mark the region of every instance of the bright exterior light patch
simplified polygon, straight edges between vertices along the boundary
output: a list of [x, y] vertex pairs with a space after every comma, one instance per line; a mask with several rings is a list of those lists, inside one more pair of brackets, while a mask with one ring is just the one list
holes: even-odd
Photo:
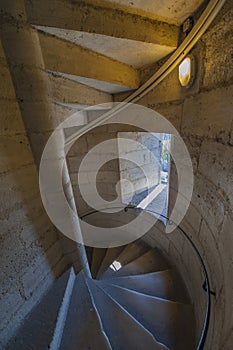
[[117, 261], [114, 261], [110, 267], [112, 270], [117, 271], [122, 267], [121, 263]]
[[190, 57], [186, 57], [179, 66], [179, 80], [182, 86], [187, 87], [192, 83], [192, 62]]

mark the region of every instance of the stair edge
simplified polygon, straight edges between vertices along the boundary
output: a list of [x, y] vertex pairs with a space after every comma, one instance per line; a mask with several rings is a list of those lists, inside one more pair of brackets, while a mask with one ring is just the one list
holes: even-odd
[[97, 316], [99, 321], [101, 331], [109, 347], [109, 350], [112, 350], [111, 342], [110, 342], [109, 338], [106, 333], [102, 322], [101, 317], [98, 311], [98, 309], [95, 303], [95, 301], [92, 292], [91, 287], [90, 287], [88, 282], [90, 279], [89, 277], [86, 281], [85, 279], [85, 283], [89, 292], [90, 297]]
[[144, 332], [148, 334], [154, 341], [157, 344], [166, 350], [170, 350], [166, 345], [158, 341], [150, 331], [145, 327], [132, 315], [116, 300], [100, 286], [97, 284], [95, 284], [97, 288], [98, 288], [109, 298], [124, 312], [137, 324], [144, 330]]
[[60, 347], [61, 342], [67, 314], [70, 303], [71, 298], [74, 284], [76, 275], [75, 274], [73, 267], [70, 270], [69, 278], [67, 284], [66, 288], [61, 305], [59, 311], [57, 318], [56, 324], [53, 336], [49, 349], [52, 350], [58, 350]]

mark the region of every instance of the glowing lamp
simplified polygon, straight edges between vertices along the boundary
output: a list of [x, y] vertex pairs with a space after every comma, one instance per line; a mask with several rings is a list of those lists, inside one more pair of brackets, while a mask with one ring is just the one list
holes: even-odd
[[186, 57], [181, 63], [179, 66], [179, 79], [181, 86], [188, 88], [193, 83], [194, 77], [194, 58], [192, 57]]

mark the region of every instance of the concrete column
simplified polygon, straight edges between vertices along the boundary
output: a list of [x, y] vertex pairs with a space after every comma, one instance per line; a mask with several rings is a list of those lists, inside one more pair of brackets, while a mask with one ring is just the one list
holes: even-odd
[[[27, 21], [27, 16], [23, 0], [16, 0], [11, 2], [3, 1], [1, 4], [3, 15], [1, 27], [1, 36], [4, 49], [10, 69], [21, 111], [23, 120], [28, 136], [37, 168], [39, 167], [41, 156], [45, 145], [51, 133], [61, 120], [57, 118], [52, 106], [51, 100], [52, 94], [44, 67], [43, 57], [41, 51], [37, 31], [30, 26]], [[84, 269], [86, 275], [90, 276], [90, 272], [84, 246], [65, 239], [67, 243], [64, 249], [65, 253], [72, 253], [70, 257], [70, 262], [74, 264], [76, 270]], [[70, 199], [70, 203], [75, 211], [72, 189], [71, 185], [65, 186], [67, 191], [66, 195]], [[65, 183], [70, 184], [68, 169], [65, 162], [64, 172]], [[80, 230], [79, 221], [75, 226]]]
[[[87, 277], [91, 277], [91, 274], [89, 264], [87, 257], [86, 250], [84, 244], [78, 243], [76, 243], [76, 249], [74, 252], [74, 256], [73, 263], [74, 265], [81, 266], [84, 272]], [[72, 186], [69, 174], [67, 164], [65, 159], [65, 164], [63, 178], [63, 186], [65, 194], [70, 206], [74, 211], [74, 212], [78, 212], [77, 211], [74, 195]], [[77, 230], [79, 233], [81, 240], [82, 238], [82, 234], [80, 224], [78, 220], [77, 221]]]

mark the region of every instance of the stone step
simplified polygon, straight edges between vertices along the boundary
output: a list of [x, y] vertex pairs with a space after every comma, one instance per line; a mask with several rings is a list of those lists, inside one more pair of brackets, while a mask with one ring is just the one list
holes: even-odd
[[124, 245], [123, 247], [119, 247], [111, 248], [108, 249], [102, 262], [97, 275], [97, 278], [100, 278], [101, 276], [109, 267], [119, 255], [123, 250], [124, 249]]
[[154, 272], [140, 275], [117, 277], [110, 278], [104, 281], [107, 284], [115, 285], [147, 295], [151, 296], [160, 297], [165, 299], [187, 303], [188, 302], [188, 298], [186, 294], [183, 290], [184, 286], [180, 280], [178, 284], [178, 276], [171, 269], [159, 272]]
[[152, 334], [147, 330], [132, 316], [116, 301], [112, 299], [109, 295], [104, 292], [101, 288], [97, 287], [98, 281], [93, 280], [89, 279], [88, 284], [93, 296], [93, 298], [103, 323], [104, 328], [114, 350], [132, 349], [137, 350], [153, 349], [156, 350], [168, 350], [168, 348], [156, 341]]
[[93, 278], [95, 278], [98, 272], [102, 262], [104, 258], [107, 251], [107, 249], [105, 248], [95, 248], [93, 249], [92, 260], [91, 267], [91, 271]]
[[169, 267], [167, 263], [159, 251], [155, 248], [154, 248], [152, 249], [133, 261], [123, 267], [117, 271], [112, 271], [109, 269], [102, 275], [101, 279], [108, 278], [123, 276], [130, 275], [135, 275], [142, 274], [159, 271], [165, 270]]
[[192, 318], [192, 307], [189, 305], [159, 298], [150, 296], [130, 290], [117, 286], [110, 286], [101, 281], [102, 282], [97, 281], [98, 285], [109, 295], [115, 300], [141, 324], [160, 342], [164, 344], [168, 347], [175, 350], [194, 350], [194, 340], [193, 336], [194, 326], [194, 322]]
[[140, 256], [144, 254], [149, 250], [150, 250], [150, 247], [145, 244], [137, 241], [127, 245], [120, 255], [117, 257], [117, 261], [119, 261], [120, 262], [122, 266], [126, 265], [140, 257]]
[[70, 269], [57, 280], [53, 284], [49, 291], [44, 295], [42, 299], [25, 320], [16, 335], [11, 341], [6, 348], [8, 350], [25, 350], [52, 349], [55, 343], [59, 343], [59, 338], [57, 338], [57, 331], [62, 329], [62, 323], [66, 317], [65, 308], [66, 304], [69, 303], [69, 297], [71, 293], [75, 276], [73, 269]]
[[78, 349], [87, 350], [94, 350], [98, 349], [105, 350], [110, 350], [112, 349], [108, 339], [103, 329], [101, 321], [86, 284], [83, 272], [81, 272], [77, 275], [75, 283], [68, 313], [63, 333], [61, 344], [59, 349], [65, 349], [74, 350]]

